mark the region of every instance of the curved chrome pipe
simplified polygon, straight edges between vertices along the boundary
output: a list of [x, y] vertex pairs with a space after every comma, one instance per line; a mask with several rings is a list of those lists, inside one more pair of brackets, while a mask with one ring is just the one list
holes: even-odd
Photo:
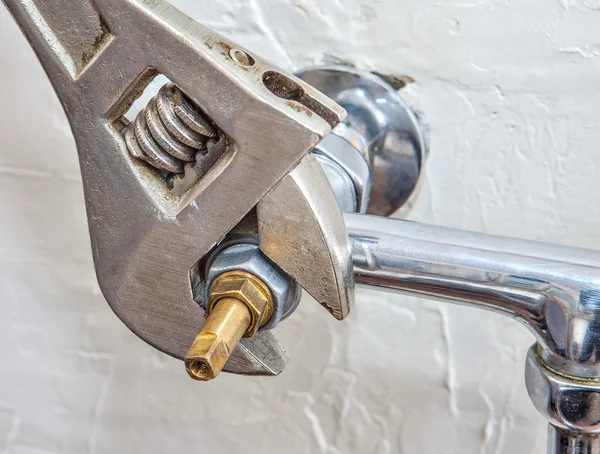
[[[528, 352], [526, 364], [526, 385], [534, 406], [550, 423], [548, 454], [600, 454], [600, 252], [424, 225], [400, 220], [346, 213], [345, 220], [352, 248], [355, 280], [357, 284], [433, 298], [442, 299], [509, 315], [527, 326], [536, 335], [537, 343]], [[330, 136], [321, 143], [320, 160], [342, 209], [362, 212], [358, 199], [364, 204], [369, 193], [377, 195], [368, 205], [386, 209], [376, 211], [387, 214], [399, 206], [392, 201], [404, 202], [414, 188], [420, 173], [424, 142], [418, 120], [401, 101], [394, 90], [370, 76], [338, 68], [319, 68], [302, 73], [302, 77], [341, 104], [349, 113], [349, 123], [340, 125], [336, 131], [343, 139]], [[378, 153], [378, 160], [367, 159], [370, 172], [359, 178], [352, 158], [364, 151], [364, 144], [371, 144]], [[389, 120], [403, 115], [412, 121], [373, 121], [375, 117]]]
[[530, 329], [536, 337], [538, 343], [528, 352], [526, 366], [526, 382], [528, 391], [534, 405], [550, 423], [548, 454], [590, 454], [600, 452], [600, 337], [600, 252], [432, 226], [394, 219], [352, 214], [344, 214], [351, 243], [356, 284], [456, 302], [512, 316]]
[[578, 434], [574, 437], [572, 433], [563, 431], [549, 424], [548, 439], [548, 453], [555, 454], [592, 454], [600, 452], [600, 437], [593, 435]]
[[534, 333], [541, 348], [538, 353], [547, 365], [568, 375], [589, 378], [600, 378], [600, 252], [432, 226], [394, 219], [351, 214], [346, 214], [345, 219], [352, 246], [356, 282], [363, 285], [454, 301], [458, 303], [479, 307], [512, 316], [524, 324]]
[[536, 337], [538, 343], [527, 353], [526, 384], [533, 404], [550, 423], [548, 454], [588, 454], [600, 452], [600, 304], [600, 252], [432, 226], [394, 219], [352, 214], [344, 214], [351, 243], [356, 284], [455, 302], [512, 316], [530, 329]]
[[449, 300], [509, 315], [526, 325], [535, 335], [540, 346], [538, 353], [548, 366], [568, 375], [594, 379], [600, 377], [600, 252], [457, 230], [392, 219], [346, 213], [345, 219], [352, 246], [356, 283], [390, 290]]

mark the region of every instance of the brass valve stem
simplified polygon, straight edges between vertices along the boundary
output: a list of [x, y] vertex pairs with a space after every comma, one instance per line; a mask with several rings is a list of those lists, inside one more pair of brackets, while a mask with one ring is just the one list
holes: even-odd
[[211, 312], [200, 332], [194, 341], [185, 359], [186, 369], [192, 378], [205, 381], [213, 379], [219, 374], [226, 363], [231, 353], [248, 328], [251, 322], [251, 313], [247, 306], [241, 301], [235, 298], [224, 298], [217, 303]]
[[252, 337], [271, 317], [273, 310], [273, 300], [269, 289], [262, 281], [252, 274], [240, 271], [231, 271], [222, 274], [216, 278], [210, 288], [206, 322], [192, 344], [185, 358], [185, 364], [188, 374], [194, 379], [204, 381], [212, 380], [220, 373], [237, 344], [242, 337]]

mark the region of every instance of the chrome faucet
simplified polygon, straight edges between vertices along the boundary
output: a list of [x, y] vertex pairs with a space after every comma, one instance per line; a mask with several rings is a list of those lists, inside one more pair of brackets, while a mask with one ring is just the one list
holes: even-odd
[[600, 422], [600, 252], [469, 232], [392, 219], [346, 214], [345, 219], [351, 241], [357, 284], [426, 297], [446, 300], [510, 316], [525, 325], [535, 336], [537, 341], [527, 354], [526, 383], [529, 394], [536, 408], [550, 423], [550, 453], [600, 453], [600, 441], [597, 435]]
[[[356, 284], [416, 296], [443, 300], [510, 316], [526, 326], [536, 337], [536, 344], [527, 352], [526, 385], [534, 406], [549, 422], [548, 454], [583, 454], [600, 453], [600, 251], [582, 249], [434, 226], [414, 222], [346, 212], [344, 217], [351, 245]], [[374, 175], [371, 190], [380, 195], [375, 206], [358, 208], [354, 211], [376, 210], [382, 206], [392, 207], [392, 211], [401, 206], [416, 184], [424, 153], [424, 143], [417, 120], [405, 105], [403, 113], [399, 113], [401, 101], [397, 100], [393, 112], [388, 109], [389, 103], [381, 103], [384, 83], [370, 75], [339, 68], [317, 68], [300, 75], [351, 112], [353, 133], [349, 134], [346, 126], [333, 131], [347, 140], [346, 159], [351, 162], [353, 152], [367, 155], [357, 143], [369, 143], [374, 155], [383, 154], [387, 157], [386, 168], [392, 168], [409, 182], [409, 191]], [[402, 141], [393, 141], [395, 153], [383, 142], [395, 123], [405, 130]], [[340, 200], [354, 190], [333, 178], [332, 185]], [[369, 131], [368, 140], [360, 142], [356, 140], [356, 130]], [[381, 164], [371, 157], [371, 170], [382, 175]], [[366, 125], [373, 124], [373, 117], [378, 119], [379, 129], [376, 134]], [[319, 147], [327, 148], [330, 135]], [[393, 96], [392, 88], [388, 88], [386, 97]], [[404, 116], [403, 123], [394, 117]], [[392, 201], [392, 195], [403, 194]]]

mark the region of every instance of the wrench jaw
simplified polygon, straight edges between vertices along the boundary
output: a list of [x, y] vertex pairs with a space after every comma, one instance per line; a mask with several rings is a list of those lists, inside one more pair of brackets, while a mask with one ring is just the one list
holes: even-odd
[[257, 376], [276, 376], [281, 373], [289, 360], [289, 356], [286, 350], [270, 331], [261, 331], [252, 338], [242, 339], [230, 357], [223, 371], [240, 375]]
[[[205, 320], [190, 288], [190, 270], [283, 179], [345, 115], [343, 109], [320, 93], [199, 24], [164, 1], [118, 0], [58, 0], [54, 2], [22, 2], [18, 0], [3, 0], [36, 52], [53, 85], [69, 119], [79, 154], [95, 268], [101, 289], [112, 309], [134, 333], [161, 351], [182, 359]], [[169, 196], [167, 186], [129, 154], [119, 128], [120, 118], [154, 73], [164, 75], [196, 103], [227, 138], [229, 149], [208, 174], [181, 196]], [[273, 375], [280, 372], [287, 356], [269, 333], [261, 333], [235, 350], [229, 370], [236, 373]], [[85, 23], [91, 16], [99, 34], [84, 37], [89, 49], [66, 37], [73, 35], [72, 23]], [[265, 74], [279, 74], [275, 84], [265, 83]]]
[[338, 320], [343, 320], [349, 313], [354, 303], [354, 274], [350, 247], [343, 216], [328, 180], [321, 167], [313, 155], [309, 155], [275, 188], [258, 204], [259, 243], [263, 252], [289, 275]]
[[[322, 306], [338, 320], [343, 320], [349, 313], [354, 303], [354, 273], [350, 246], [343, 216], [328, 180], [316, 158], [312, 154], [305, 157], [257, 206], [257, 222], [260, 248], [270, 259], [289, 275]], [[284, 348], [269, 331], [261, 331], [252, 339], [243, 339], [227, 363], [225, 371], [248, 375], [279, 375], [288, 361], [288, 355]]]

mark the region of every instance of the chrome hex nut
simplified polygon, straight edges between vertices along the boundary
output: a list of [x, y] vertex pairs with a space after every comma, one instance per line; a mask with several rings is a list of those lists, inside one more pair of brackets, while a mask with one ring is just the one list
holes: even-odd
[[591, 434], [596, 433], [600, 434], [600, 381], [596, 380], [584, 379], [562, 375], [551, 369], [539, 358], [536, 344], [528, 351], [526, 367], [526, 384], [531, 400], [536, 408], [552, 425], [566, 430]]
[[356, 193], [356, 211], [360, 213], [365, 213], [368, 205], [371, 187], [371, 170], [365, 158], [358, 149], [345, 139], [333, 133], [328, 135], [325, 139], [318, 144], [314, 151], [317, 157], [321, 156], [326, 158], [341, 167], [353, 183]]
[[[267, 257], [262, 252], [257, 244], [248, 242], [237, 242], [226, 246], [208, 263], [206, 274], [207, 291], [217, 276], [229, 271], [244, 271], [257, 277], [268, 287], [273, 299], [273, 315], [261, 329], [269, 330], [275, 327], [281, 321], [288, 317], [298, 306], [301, 295], [301, 290], [297, 283], [281, 270]], [[205, 296], [205, 301], [211, 300], [208, 292]]]

